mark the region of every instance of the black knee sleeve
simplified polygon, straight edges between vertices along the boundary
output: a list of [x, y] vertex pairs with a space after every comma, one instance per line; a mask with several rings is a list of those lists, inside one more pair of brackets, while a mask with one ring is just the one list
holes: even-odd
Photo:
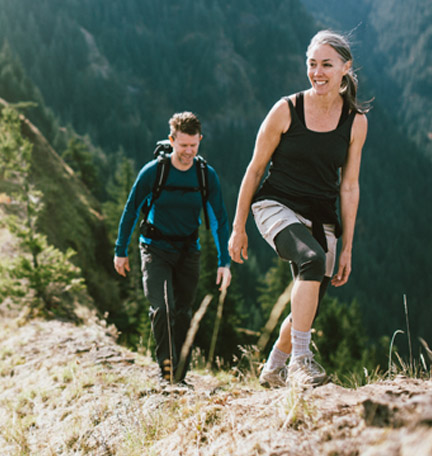
[[302, 258], [299, 262], [299, 278], [302, 280], [309, 280], [320, 281], [320, 283], [323, 278], [325, 273], [325, 256], [324, 252], [313, 252], [311, 251]]
[[293, 262], [298, 275], [301, 280], [322, 282], [325, 274], [326, 258], [324, 250], [312, 235], [310, 231], [301, 223], [297, 223], [288, 226], [277, 235], [274, 240], [276, 247], [278, 253], [282, 259], [288, 260]]

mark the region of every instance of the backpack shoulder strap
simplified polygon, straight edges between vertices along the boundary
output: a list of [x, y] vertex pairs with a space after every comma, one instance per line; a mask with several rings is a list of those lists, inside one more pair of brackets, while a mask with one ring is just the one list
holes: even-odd
[[161, 152], [157, 157], [157, 167], [155, 180], [153, 185], [152, 194], [152, 199], [155, 200], [159, 197], [162, 190], [167, 180], [171, 164], [169, 155], [163, 152]]
[[207, 229], [209, 229], [210, 225], [208, 213], [206, 204], [208, 199], [209, 194], [208, 185], [208, 172], [207, 163], [205, 159], [200, 155], [196, 155], [196, 168], [198, 180], [199, 185], [202, 198], [203, 208], [206, 226]]
[[144, 208], [144, 223], [146, 222], [149, 212], [157, 198], [159, 197], [164, 187], [169, 174], [170, 166], [170, 157], [166, 152], [159, 151], [159, 153], [157, 156], [157, 165], [155, 178], [152, 190], [152, 195], [150, 200]]

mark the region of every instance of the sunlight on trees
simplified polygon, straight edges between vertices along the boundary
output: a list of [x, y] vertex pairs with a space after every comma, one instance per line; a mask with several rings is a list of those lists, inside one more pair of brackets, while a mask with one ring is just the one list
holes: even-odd
[[61, 299], [64, 294], [78, 292], [84, 289], [84, 283], [80, 271], [70, 260], [75, 253], [71, 248], [64, 253], [49, 244], [45, 236], [37, 232], [36, 223], [43, 206], [42, 195], [29, 180], [30, 162], [32, 146], [20, 133], [21, 120], [17, 112], [11, 108], [4, 107], [1, 114], [0, 127], [0, 159], [3, 179], [7, 180], [10, 185], [11, 205], [13, 212], [2, 218], [1, 224], [17, 237], [19, 248], [18, 254], [11, 259], [3, 259], [0, 268], [0, 299], [8, 298], [20, 306], [28, 306], [32, 310], [46, 314], [50, 312], [60, 314], [66, 310], [65, 305]]

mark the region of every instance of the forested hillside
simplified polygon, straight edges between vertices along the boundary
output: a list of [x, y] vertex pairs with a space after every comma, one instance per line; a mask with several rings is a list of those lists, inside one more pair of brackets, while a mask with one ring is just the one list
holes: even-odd
[[414, 139], [421, 151], [432, 157], [432, 121], [429, 114], [432, 110], [432, 3], [427, 0], [419, 0], [415, 2], [405, 2], [398, 0], [383, 0], [378, 2], [371, 0], [356, 1], [352, 0], [341, 2], [334, 0], [327, 1], [321, 4], [312, 0], [301, 1], [323, 26], [346, 31], [355, 30], [353, 36], [355, 47], [378, 101], [388, 109], [399, 123], [404, 132]]
[[[30, 1], [0, 0], [0, 96], [11, 102], [36, 101], [39, 107], [26, 110], [60, 155], [78, 149], [68, 142], [71, 137], [81, 138], [91, 151], [100, 184], [87, 184], [106, 203], [112, 196], [120, 163], [119, 156], [132, 160], [129, 177], [150, 158], [155, 141], [167, 135], [167, 119], [175, 111], [188, 109], [197, 112], [204, 124], [204, 138], [201, 151], [219, 171], [229, 214], [232, 219], [239, 184], [251, 154], [256, 132], [266, 112], [282, 96], [307, 87], [304, 60], [308, 41], [320, 26], [313, 18], [315, 2], [305, 0], [267, 1], [240, 0], [223, 2], [216, 0], [185, 1], [178, 5], [168, 1], [132, 0], [117, 2], [110, 0], [64, 0], [60, 6], [53, 0]], [[430, 129], [430, 87], [426, 57], [430, 48], [430, 26], [416, 6], [405, 15], [411, 27], [396, 27], [404, 11], [390, 7], [392, 0], [376, 3], [364, 0], [359, 2], [329, 2], [318, 18], [321, 24], [348, 31], [363, 21], [353, 35], [356, 67], [360, 67], [360, 99], [375, 97], [374, 108], [369, 115], [369, 134], [365, 148], [361, 177], [361, 200], [356, 238], [352, 279], [341, 291], [329, 293], [348, 302], [357, 300], [369, 334], [376, 340], [381, 335], [390, 335], [405, 324], [402, 301], [405, 292], [410, 308], [413, 335], [427, 337], [431, 319], [431, 289], [426, 276], [432, 267], [430, 230], [432, 216], [429, 209], [432, 192], [429, 184], [432, 166], [425, 153], [427, 147], [424, 132]], [[247, 266], [234, 267], [235, 279], [232, 289], [231, 321], [236, 325], [259, 331], [266, 315], [261, 308], [262, 296], [270, 293], [269, 276], [264, 277], [275, 256], [250, 223], [252, 259]], [[396, 101], [403, 114], [390, 103]], [[88, 174], [81, 165], [81, 177]], [[385, 27], [384, 19], [393, 24]]]
[[[368, 271], [361, 284], [357, 283], [358, 295], [372, 294], [378, 298], [367, 319], [384, 318], [389, 331], [397, 324], [401, 325], [402, 307], [402, 293], [407, 293], [409, 303], [411, 297], [414, 303], [410, 318], [416, 321], [417, 335], [426, 334], [432, 318], [430, 307], [432, 289], [428, 283], [426, 262], [431, 248], [427, 233], [430, 220], [429, 202], [431, 197], [428, 183], [431, 177], [432, 141], [432, 122], [429, 114], [432, 110], [432, 87], [430, 83], [432, 64], [432, 4], [426, 0], [410, 3], [393, 0], [375, 2], [371, 0], [338, 2], [333, 0], [320, 4], [312, 0], [301, 0], [321, 28], [329, 27], [351, 33], [351, 39], [357, 60], [356, 66], [364, 77], [367, 95], [375, 98], [374, 109], [370, 114], [370, 129], [362, 172], [362, 198], [360, 210], [360, 220], [364, 215], [375, 221], [370, 236], [361, 236], [362, 226], [359, 222], [356, 251], [361, 255], [367, 248], [374, 259], [357, 267]], [[343, 297], [349, 294], [348, 288], [337, 294]], [[360, 279], [356, 272], [350, 285]]]

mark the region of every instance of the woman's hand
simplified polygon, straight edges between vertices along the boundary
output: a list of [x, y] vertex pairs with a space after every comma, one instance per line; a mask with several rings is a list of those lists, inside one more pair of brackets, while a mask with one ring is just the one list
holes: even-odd
[[243, 259], [248, 260], [248, 255], [247, 251], [248, 247], [248, 239], [247, 235], [245, 231], [238, 231], [234, 230], [231, 235], [228, 246], [228, 250], [232, 260], [238, 263], [244, 263]]
[[340, 255], [339, 262], [338, 271], [332, 279], [332, 286], [339, 287], [347, 283], [349, 276], [351, 272], [351, 253], [342, 251]]

